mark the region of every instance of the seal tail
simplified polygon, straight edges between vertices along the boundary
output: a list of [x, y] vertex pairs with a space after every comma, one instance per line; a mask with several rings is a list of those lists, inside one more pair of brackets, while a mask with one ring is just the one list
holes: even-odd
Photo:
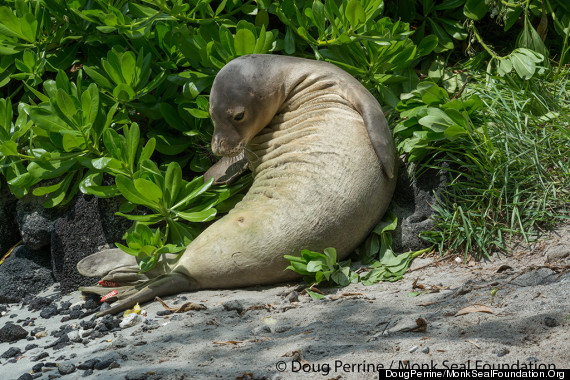
[[121, 295], [119, 293], [119, 298], [120, 300], [112, 304], [111, 308], [97, 314], [96, 316], [99, 317], [109, 314], [115, 314], [133, 307], [138, 303], [140, 304], [146, 302], [154, 300], [158, 296], [166, 296], [176, 294], [180, 292], [192, 290], [191, 289], [188, 278], [180, 273], [173, 272], [168, 274], [162, 275], [156, 278], [138, 286], [131, 290], [126, 298], [121, 299]]

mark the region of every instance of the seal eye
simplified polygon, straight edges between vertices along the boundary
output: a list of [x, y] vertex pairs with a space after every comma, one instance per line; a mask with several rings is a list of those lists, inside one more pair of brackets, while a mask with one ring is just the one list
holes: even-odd
[[238, 113], [238, 114], [234, 116], [234, 120], [237, 121], [239, 121], [243, 119], [244, 117], [244, 112], [242, 112]]

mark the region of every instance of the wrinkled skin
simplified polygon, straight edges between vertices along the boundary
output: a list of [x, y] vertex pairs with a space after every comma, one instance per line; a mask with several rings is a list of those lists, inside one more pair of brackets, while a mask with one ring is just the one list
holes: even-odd
[[[340, 261], [360, 244], [380, 220], [389, 204], [394, 190], [396, 174], [394, 143], [379, 105], [370, 93], [353, 77], [331, 64], [291, 57], [260, 55], [238, 57], [222, 69], [214, 81], [210, 99], [210, 112], [215, 126], [212, 147], [214, 153], [226, 156], [236, 156], [244, 150], [254, 175], [254, 182], [243, 200], [228, 214], [211, 225], [191, 243], [180, 257], [165, 257], [157, 269], [134, 288], [121, 289], [118, 302], [106, 313], [115, 313], [155, 297], [206, 288], [227, 288], [276, 283], [293, 279], [298, 275], [285, 269], [288, 264], [282, 255], [299, 253], [303, 249], [322, 251], [328, 247], [335, 247]], [[135, 261], [129, 257], [118, 270], [109, 264], [116, 251], [107, 251], [87, 257], [77, 265], [82, 274], [118, 280], [123, 276], [131, 281], [138, 268]]]

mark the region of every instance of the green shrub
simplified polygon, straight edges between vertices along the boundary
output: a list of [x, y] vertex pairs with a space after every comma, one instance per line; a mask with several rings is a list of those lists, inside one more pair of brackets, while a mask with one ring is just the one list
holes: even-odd
[[[201, 228], [198, 223], [212, 219], [216, 208], [236, 202], [238, 192], [248, 187], [248, 177], [231, 188], [211, 188], [192, 199], [194, 186], [204, 186], [199, 177], [213, 162], [209, 147], [213, 127], [208, 116], [208, 94], [217, 71], [233, 58], [250, 53], [289, 54], [331, 61], [356, 77], [377, 97], [387, 111], [414, 112], [411, 100], [437, 90], [440, 83], [448, 93], [458, 92], [463, 82], [448, 64], [452, 57], [463, 57], [464, 41], [478, 43], [479, 50], [468, 63], [473, 68], [490, 58], [489, 72], [511, 77], [511, 70], [527, 80], [539, 70], [547, 54], [555, 51], [561, 65], [567, 61], [570, 10], [562, 0], [546, 0], [544, 9], [538, 0], [491, 2], [489, 7], [472, 0], [447, 0], [437, 4], [431, 0], [418, 2], [370, 0], [198, 1], [166, 0], [0, 0], [0, 172], [17, 198], [30, 193], [46, 197], [45, 207], [63, 206], [79, 192], [102, 197], [124, 196], [126, 201], [121, 214], [126, 215], [137, 205], [149, 210], [150, 216], [138, 218], [135, 223], [156, 229], [162, 246], [184, 246]], [[465, 141], [461, 128], [469, 131], [478, 129], [470, 120], [472, 110], [443, 96], [436, 107], [428, 102], [416, 125], [399, 123], [400, 148], [412, 159], [429, 158], [427, 153], [443, 141]], [[497, 11], [507, 32], [522, 13], [525, 25], [515, 35], [509, 30], [510, 41], [517, 41], [518, 50], [495, 54], [489, 43], [506, 38], [479, 34], [476, 27], [487, 20]], [[552, 20], [548, 35], [564, 37], [539, 42], [533, 22], [542, 15]], [[133, 227], [148, 245], [148, 230]], [[534, 57], [534, 67], [520, 62], [524, 58]], [[193, 202], [177, 208], [180, 200], [191, 197]], [[413, 9], [417, 12], [403, 13], [401, 9]], [[205, 213], [203, 218], [195, 218], [195, 213]], [[149, 200], [135, 194], [148, 194]]]

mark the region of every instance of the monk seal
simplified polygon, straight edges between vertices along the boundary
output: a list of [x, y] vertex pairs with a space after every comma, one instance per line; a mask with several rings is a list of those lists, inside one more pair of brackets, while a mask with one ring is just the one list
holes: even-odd
[[[214, 124], [212, 149], [215, 154], [231, 157], [245, 153], [254, 176], [253, 184], [243, 199], [225, 216], [213, 223], [190, 244], [182, 255], [162, 262], [149, 276], [154, 278], [136, 287], [136, 292], [122, 299], [100, 315], [114, 313], [161, 296], [207, 288], [231, 288], [282, 282], [296, 278], [296, 273], [284, 270], [289, 263], [282, 257], [287, 254], [299, 254], [304, 249], [322, 251], [328, 247], [335, 247], [340, 261], [352, 252], [366, 237], [383, 216], [391, 200], [395, 185], [396, 156], [392, 136], [378, 102], [355, 78], [332, 64], [293, 57], [269, 55], [249, 55], [234, 59], [221, 69], [214, 80], [210, 96], [210, 114]], [[77, 265], [81, 274], [103, 276], [110, 270], [124, 272], [126, 277], [135, 275], [138, 270], [134, 257], [123, 255], [121, 263], [109, 261], [110, 252], [88, 256]]]

